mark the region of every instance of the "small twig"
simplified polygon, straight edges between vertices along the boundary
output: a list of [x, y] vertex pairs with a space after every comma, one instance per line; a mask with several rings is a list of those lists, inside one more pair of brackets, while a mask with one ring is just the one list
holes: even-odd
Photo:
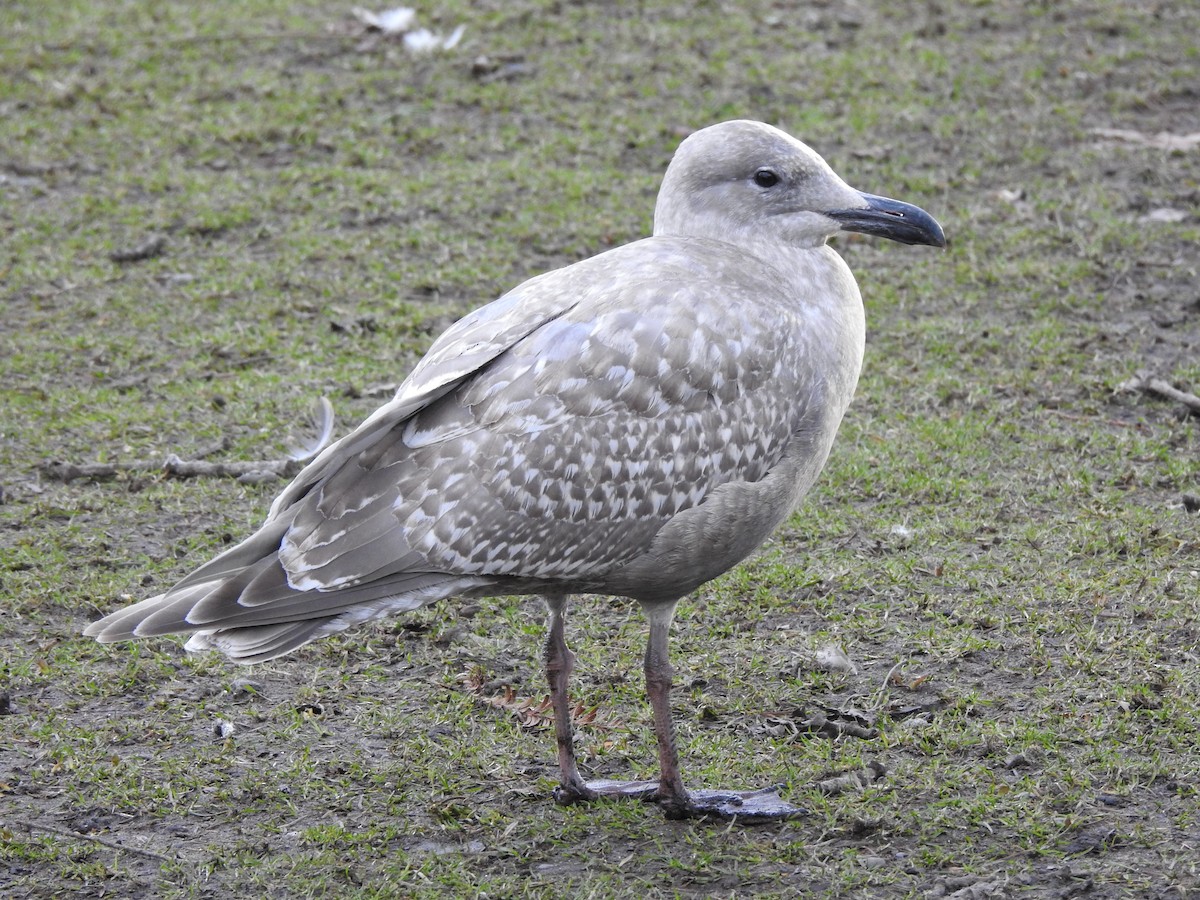
[[198, 460], [185, 460], [171, 453], [161, 465], [161, 469], [166, 475], [180, 478], [201, 477], [230, 477], [238, 479], [255, 481], [294, 476], [303, 466], [304, 462], [290, 458], [280, 460], [213, 462]]
[[127, 473], [161, 474], [177, 478], [206, 477], [229, 477], [251, 482], [294, 476], [305, 465], [302, 461], [291, 459], [254, 461], [208, 462], [197, 459], [185, 460], [172, 453], [162, 462], [149, 460], [106, 464], [96, 463], [79, 464], [59, 461], [46, 461], [38, 466], [39, 473], [50, 479], [65, 482], [83, 479], [94, 481], [110, 480]]
[[1117, 392], [1136, 392], [1151, 393], [1180, 403], [1187, 407], [1192, 413], [1200, 415], [1200, 398], [1196, 395], [1179, 389], [1162, 379], [1150, 376], [1140, 371], [1132, 378], [1117, 386]]
[[38, 469], [44, 477], [65, 482], [81, 479], [96, 481], [109, 480], [125, 473], [163, 474], [169, 477], [183, 478], [200, 477], [233, 477], [244, 483], [256, 483], [294, 476], [332, 441], [334, 418], [332, 406], [323, 396], [310, 416], [309, 426], [316, 433], [310, 440], [296, 444], [287, 458], [276, 460], [253, 461], [207, 462], [201, 459], [225, 448], [228, 442], [223, 439], [219, 444], [201, 449], [193, 458], [186, 460], [172, 453], [163, 462], [151, 461], [122, 462], [106, 464], [94, 463], [78, 464], [50, 460], [39, 465]]
[[[811, 734], [834, 740], [844, 737], [872, 740], [879, 736], [879, 731], [868, 722], [852, 713], [830, 707], [825, 707], [810, 714], [804, 709], [797, 709], [790, 713], [763, 713], [766, 723], [761, 729], [773, 737], [781, 737], [787, 735]], [[752, 726], [752, 731], [757, 730], [757, 726]]]
[[1125, 421], [1109, 417], [1094, 416], [1069, 413], [1065, 411], [1051, 408], [1045, 411], [1060, 418], [1072, 421], [1095, 423], [1102, 423], [1109, 426], [1139, 429], [1146, 429], [1145, 422]]
[[863, 768], [823, 779], [816, 782], [814, 786], [821, 792], [827, 795], [835, 795], [849, 791], [858, 792], [863, 791], [888, 774], [885, 766], [877, 761], [871, 761]]
[[894, 684], [893, 679], [901, 669], [902, 663], [898, 662], [888, 671], [879, 688], [872, 699], [871, 709], [877, 710], [882, 707], [884, 698], [888, 693], [890, 687]]
[[86, 834], [30, 822], [20, 821], [12, 823], [31, 832], [36, 831], [66, 838], [91, 842], [119, 852], [124, 852], [165, 863], [176, 863], [185, 862], [180, 858], [172, 858], [156, 852], [125, 845], [94, 835]]
[[128, 263], [142, 261], [161, 255], [167, 244], [165, 235], [157, 234], [151, 236], [136, 246], [118, 249], [109, 253], [109, 259], [117, 263]]
[[122, 472], [136, 470], [133, 464], [102, 464], [96, 463], [78, 464], [49, 460], [38, 465], [38, 471], [44, 476], [53, 480], [68, 482], [80, 479], [86, 479], [95, 481], [108, 480], [116, 477]]
[[1194, 413], [1200, 414], [1200, 396], [1178, 389], [1161, 379], [1153, 378], [1148, 380], [1144, 389], [1171, 400], [1181, 403]]

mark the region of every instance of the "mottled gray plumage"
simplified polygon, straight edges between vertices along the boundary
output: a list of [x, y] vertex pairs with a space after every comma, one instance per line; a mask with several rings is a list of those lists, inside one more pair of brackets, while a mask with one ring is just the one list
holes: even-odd
[[[532, 279], [461, 320], [440, 336], [390, 402], [309, 464], [275, 501], [260, 531], [188, 576], [166, 593], [110, 615], [86, 630], [102, 641], [179, 632], [192, 633], [189, 649], [214, 648], [243, 663], [269, 659], [351, 625], [453, 596], [543, 593], [559, 618], [565, 595], [582, 592], [617, 594], [641, 601], [664, 635], [677, 599], [746, 558], [787, 515], [818, 476], [855, 388], [863, 355], [863, 308], [853, 276], [825, 240], [842, 227], [913, 243], [944, 243], [936, 223], [917, 208], [860, 193], [845, 185], [813, 151], [771, 126], [739, 120], [701, 130], [683, 142], [663, 181], [653, 236]], [[567, 800], [587, 797], [571, 759], [563, 763]], [[658, 792], [677, 814], [686, 814], [669, 787]]]

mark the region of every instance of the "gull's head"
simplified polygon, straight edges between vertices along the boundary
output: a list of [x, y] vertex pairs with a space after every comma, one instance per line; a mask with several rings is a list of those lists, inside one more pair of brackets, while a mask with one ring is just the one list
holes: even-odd
[[693, 133], [681, 143], [664, 177], [655, 212], [654, 234], [705, 237], [743, 245], [773, 241], [800, 248], [821, 246], [838, 231], [854, 231], [881, 236], [898, 242], [943, 247], [947, 244], [940, 226], [927, 212], [910, 204], [861, 192], [847, 185], [815, 151], [786, 133], [762, 122], [738, 120], [717, 124]]

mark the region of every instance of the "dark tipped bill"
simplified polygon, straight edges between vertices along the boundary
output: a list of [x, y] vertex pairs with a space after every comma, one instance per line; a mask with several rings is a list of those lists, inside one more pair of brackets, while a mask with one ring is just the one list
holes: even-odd
[[944, 248], [947, 242], [941, 226], [928, 212], [914, 205], [880, 196], [860, 192], [866, 207], [826, 211], [825, 215], [840, 222], [842, 230], [874, 235], [906, 244], [921, 244]]

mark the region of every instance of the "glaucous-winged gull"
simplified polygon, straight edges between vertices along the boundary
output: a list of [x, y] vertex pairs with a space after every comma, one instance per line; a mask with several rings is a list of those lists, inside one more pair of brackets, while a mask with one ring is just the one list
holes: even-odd
[[[787, 517], [821, 471], [858, 380], [864, 347], [864, 311], [854, 276], [826, 240], [839, 231], [856, 231], [905, 243], [946, 246], [941, 227], [919, 207], [853, 190], [811, 149], [773, 126], [733, 120], [695, 132], [679, 146], [658, 194], [653, 236], [534, 278], [457, 322], [440, 337], [387, 404], [312, 461], [277, 498], [260, 530], [187, 576], [165, 593], [111, 614], [85, 630], [101, 641], [190, 632], [189, 649], [216, 649], [241, 663], [273, 659], [325, 634], [452, 596], [542, 594], [550, 610], [545, 657], [562, 776], [555, 795], [563, 804], [612, 795], [654, 798], [671, 817], [776, 818], [799, 812], [770, 789], [759, 791], [686, 790], [681, 778], [670, 711], [669, 629], [678, 599], [745, 559]], [[567, 596], [576, 592], [618, 595], [639, 601], [650, 623], [644, 670], [659, 751], [660, 777], [656, 782], [584, 781], [575, 761], [567, 683], [575, 660], [563, 637]]]

